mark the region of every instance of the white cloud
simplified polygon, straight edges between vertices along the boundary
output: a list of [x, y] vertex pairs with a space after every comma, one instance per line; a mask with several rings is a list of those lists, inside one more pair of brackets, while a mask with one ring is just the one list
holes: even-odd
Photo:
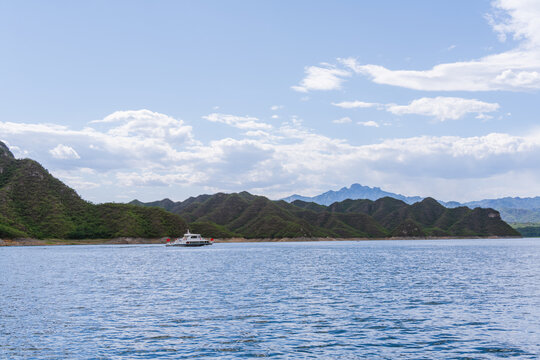
[[275, 140], [279, 138], [275, 136], [266, 131], [260, 130], [252, 130], [244, 133], [245, 136], [252, 137], [260, 137], [268, 139], [272, 139]]
[[[75, 175], [76, 171], [65, 171], [59, 170], [61, 171], [55, 170], [57, 171], [53, 171], [52, 175], [60, 178], [69, 186], [79, 190], [80, 189], [86, 190], [89, 189], [94, 189], [100, 186], [99, 183], [87, 180], [83, 176]], [[83, 171], [83, 175], [88, 175], [88, 173]], [[83, 169], [78, 169], [81, 170]]]
[[493, 118], [493, 116], [482, 113], [478, 114], [475, 118], [477, 119], [484, 120], [489, 120]]
[[79, 155], [72, 147], [61, 144], [59, 144], [54, 148], [50, 150], [49, 151], [49, 152], [54, 158], [59, 159], [67, 160], [70, 159], [80, 159]]
[[515, 71], [511, 69], [507, 69], [498, 74], [495, 79], [495, 83], [505, 85], [516, 88], [540, 87], [540, 73], [537, 71]]
[[344, 80], [343, 78], [352, 75], [349, 71], [343, 69], [339, 69], [325, 63], [325, 67], [311, 66], [305, 68], [306, 77], [300, 82], [300, 85], [292, 86], [292, 89], [299, 92], [307, 92], [313, 90], [333, 90], [340, 89], [341, 85]]
[[[357, 108], [366, 108], [375, 106], [380, 110], [385, 110], [397, 115], [409, 114], [413, 114], [433, 117], [441, 121], [450, 119], [457, 120], [470, 113], [478, 114], [475, 118], [482, 119], [486, 119], [489, 117], [483, 113], [497, 111], [500, 106], [496, 103], [489, 103], [473, 99], [468, 99], [453, 97], [437, 97], [433, 98], [423, 97], [412, 101], [407, 105], [371, 103], [360, 101], [348, 101], [337, 103], [332, 103], [333, 105], [348, 109]], [[375, 126], [375, 122], [365, 122], [360, 124], [368, 126]]]
[[175, 182], [171, 175], [166, 175], [164, 176], [159, 174], [148, 172], [141, 173], [137, 172], [123, 173], [125, 172], [120, 172], [116, 174], [117, 181], [122, 185], [127, 187], [140, 186], [168, 186]]
[[[524, 184], [534, 184], [531, 179], [540, 177], [540, 169], [535, 165], [540, 154], [540, 132], [524, 136], [496, 133], [473, 137], [443, 136], [423, 136], [376, 141], [365, 145], [356, 145], [344, 140], [321, 135], [304, 127], [298, 118], [294, 118], [280, 127], [268, 129], [251, 129], [237, 134], [238, 138], [223, 138], [203, 143], [194, 139], [189, 142], [177, 141], [168, 137], [167, 132], [149, 132], [146, 137], [142, 132], [127, 137], [123, 131], [111, 131], [125, 125], [125, 121], [101, 122], [105, 129], [99, 130], [88, 127], [81, 130], [52, 125], [0, 122], [0, 132], [5, 140], [28, 152], [28, 156], [39, 161], [69, 184], [90, 195], [94, 191], [103, 191], [101, 201], [110, 200], [114, 193], [120, 196], [137, 189], [152, 189], [156, 199], [171, 195], [179, 187], [188, 186], [219, 191], [250, 191], [273, 197], [285, 196], [295, 192], [308, 193], [317, 189], [328, 189], [338, 184], [345, 185], [360, 181], [372, 184], [391, 184], [414, 190], [417, 194], [451, 198], [452, 193], [445, 187], [434, 189], [433, 184], [453, 184], [448, 189], [460, 184], [483, 183], [482, 179], [496, 179], [507, 182], [518, 172], [524, 174], [520, 181]], [[69, 161], [59, 161], [43, 155], [48, 150], [67, 143], [75, 144], [80, 157], [75, 164]], [[484, 183], [484, 190], [500, 191], [499, 185]], [[540, 184], [526, 190], [540, 192]], [[426, 189], [431, 189], [434, 193], [426, 194]]]
[[282, 105], [274, 105], [269, 108], [273, 111], [275, 111], [283, 109], [285, 107]]
[[336, 103], [332, 103], [332, 105], [343, 108], [347, 109], [358, 108], [368, 108], [377, 106], [380, 104], [360, 101], [344, 101], [342, 102]]
[[275, 114], [270, 117], [273, 119], [278, 119], [279, 117], [279, 116]]
[[367, 121], [363, 122], [358, 122], [357, 124], [367, 127], [374, 127], [378, 128], [379, 126], [379, 124], [377, 122], [373, 121]]
[[531, 47], [540, 45], [540, 24], [538, 16], [540, 12], [540, 5], [537, 1], [525, 0], [497, 0], [492, 3], [495, 8], [503, 12], [495, 12], [488, 15], [488, 19], [493, 28], [500, 36], [500, 41], [505, 41], [507, 36], [510, 35], [516, 40], [524, 40], [524, 46]]
[[[140, 120], [149, 114], [143, 109], [139, 117], [136, 111], [124, 112], [127, 116], [122, 116], [119, 111], [106, 117], [107, 121], [97, 121], [91, 122], [104, 129], [100, 130], [90, 127], [86, 127], [80, 130], [74, 130], [67, 127], [53, 124], [32, 124], [5, 122], [0, 122], [0, 132], [5, 134], [13, 142], [19, 144], [27, 144], [26, 150], [29, 157], [35, 157], [41, 154], [42, 148], [36, 145], [27, 143], [30, 138], [32, 142], [39, 138], [40, 145], [54, 148], [51, 153], [57, 160], [63, 156], [75, 156], [69, 150], [57, 145], [68, 142], [77, 145], [78, 166], [102, 170], [136, 166], [149, 166], [153, 167], [166, 166], [171, 161], [175, 161], [194, 155], [184, 152], [183, 147], [199, 148], [201, 144], [193, 140], [190, 126], [185, 126], [181, 120], [175, 120], [157, 112], [155, 118], [146, 118], [148, 124], [154, 124], [155, 129], [149, 129], [150, 126]], [[56, 166], [72, 166], [69, 164], [60, 164]]]
[[475, 61], [442, 64], [434, 67], [430, 70], [390, 70], [382, 66], [369, 64], [365, 65], [358, 64], [355, 59], [340, 59], [342, 63], [352, 68], [356, 73], [367, 76], [375, 83], [395, 86], [424, 91], [480, 91], [503, 90], [527, 90], [540, 88], [540, 79], [538, 79], [538, 71], [540, 67], [540, 52], [515, 50], [510, 52], [489, 56]]
[[339, 88], [344, 77], [349, 76], [348, 71], [365, 76], [375, 83], [401, 87], [424, 91], [490, 91], [499, 90], [524, 91], [540, 89], [540, 2], [528, 0], [499, 0], [493, 2], [494, 13], [487, 17], [491, 25], [498, 34], [500, 39], [505, 40], [509, 34], [519, 43], [514, 49], [504, 52], [466, 61], [439, 64], [425, 70], [393, 70], [377, 64], [363, 64], [352, 58], [342, 58], [337, 61], [344, 69], [336, 67], [327, 67], [333, 71], [333, 86], [310, 86], [311, 82], [316, 83], [317, 75], [306, 70], [307, 75], [297, 90], [306, 91], [313, 89], [320, 90], [333, 90]]
[[158, 113], [144, 109], [142, 110], [117, 111], [105, 117], [104, 119], [91, 121], [90, 124], [119, 124], [109, 130], [108, 134], [115, 136], [136, 137], [150, 137], [154, 138], [187, 141], [189, 142], [192, 138], [192, 130], [191, 126], [186, 126], [182, 120], [178, 120], [164, 114]]
[[482, 114], [488, 112], [493, 112], [499, 110], [499, 105], [495, 103], [488, 103], [473, 99], [467, 99], [451, 97], [442, 97], [428, 98], [424, 97], [413, 101], [407, 105], [387, 105], [386, 110], [396, 115], [409, 114], [414, 114], [434, 117], [440, 121], [444, 121], [450, 119], [454, 120], [459, 119], [469, 113]]
[[270, 125], [262, 122], [261, 123], [257, 117], [228, 115], [226, 114], [213, 113], [206, 116], [203, 116], [203, 118], [209, 121], [222, 123], [241, 129], [270, 129], [273, 127]]
[[336, 124], [340, 124], [351, 123], [352, 121], [353, 120], [349, 117], [341, 117], [343, 118], [333, 120], [332, 122]]

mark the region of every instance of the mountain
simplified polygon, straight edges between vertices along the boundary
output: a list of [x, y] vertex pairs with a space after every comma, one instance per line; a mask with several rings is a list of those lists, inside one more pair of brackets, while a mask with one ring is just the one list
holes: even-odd
[[[235, 194], [227, 194], [203, 195], [175, 204], [175, 212], [188, 221], [192, 231], [216, 237], [276, 238], [293, 237], [382, 237], [386, 236], [386, 231], [371, 218], [363, 214], [337, 214], [325, 213], [321, 214], [300, 208], [282, 201], [275, 202], [263, 197], [244, 192]], [[149, 206], [161, 203], [161, 202], [146, 203], [145, 206]]]
[[[332, 204], [329, 208], [330, 211], [347, 212], [360, 212], [370, 215], [380, 224], [390, 231], [393, 236], [408, 236], [410, 230], [419, 234], [413, 236], [423, 236], [422, 234], [429, 236], [484, 236], [482, 234], [516, 234], [518, 233], [502, 220], [498, 212], [492, 209], [476, 208], [472, 210], [466, 207], [446, 208], [433, 198], [427, 198], [412, 205], [408, 205], [399, 200], [387, 197], [375, 201], [365, 200], [346, 200], [342, 202]], [[294, 202], [298, 207], [302, 204]], [[418, 226], [417, 230], [412, 226]]]
[[[462, 203], [454, 201], [445, 202], [439, 200], [440, 203], [446, 207], [451, 208], [466, 206], [472, 209], [477, 207], [488, 208], [492, 208], [500, 212], [501, 218], [505, 221], [513, 223], [540, 223], [540, 197], [525, 198], [515, 197], [506, 197], [495, 199], [487, 199]], [[422, 200], [424, 198], [417, 196], [406, 196], [389, 192], [382, 190], [378, 187], [373, 187], [363, 186], [359, 184], [352, 184], [349, 188], [344, 187], [338, 191], [328, 191], [322, 194], [312, 197], [308, 197], [297, 195], [292, 195], [282, 200], [293, 203], [296, 199], [307, 202], [312, 202], [323, 205], [330, 205], [335, 202], [339, 202], [348, 199], [363, 199], [376, 200], [385, 197], [389, 197], [401, 200], [409, 204], [413, 204]]]
[[307, 202], [314, 202], [323, 205], [331, 205], [332, 203], [342, 201], [348, 199], [361, 199], [376, 200], [385, 197], [390, 197], [404, 201], [405, 203], [412, 204], [422, 200], [422, 198], [418, 196], [411, 197], [384, 191], [377, 187], [370, 187], [357, 184], [352, 184], [349, 188], [345, 187], [342, 188], [338, 191], [331, 190], [319, 195], [312, 197], [307, 197], [296, 194], [283, 199], [282, 200], [290, 203], [296, 200], [299, 200]]
[[540, 209], [540, 197], [535, 197], [524, 198], [518, 197], [507, 197], [495, 199], [486, 199], [477, 201], [473, 201], [463, 204], [470, 207], [491, 207], [503, 209], [519, 209], [534, 210], [536, 211]]
[[411, 205], [388, 196], [377, 200], [347, 200], [326, 206], [300, 200], [296, 200], [291, 203], [282, 200], [272, 201], [264, 197], [243, 193], [205, 195], [172, 204], [167, 200], [148, 203], [137, 201], [130, 203], [142, 206], [167, 206], [187, 221], [192, 230], [207, 236], [222, 237], [240, 236], [247, 238], [320, 237], [334, 237], [349, 238], [358, 237], [373, 238], [396, 237], [458, 236], [519, 236], [519, 234], [501, 219], [499, 213], [492, 209], [477, 208], [473, 210], [466, 207], [446, 208], [430, 197]]
[[103, 238], [126, 237], [154, 237], [173, 236], [183, 234], [187, 226], [184, 220], [178, 216], [157, 208], [145, 208], [123, 204], [105, 204], [95, 205], [85, 201], [73, 190], [54, 177], [37, 162], [29, 159], [17, 160], [4, 143], [0, 142], [0, 238], [19, 238], [23, 237], [46, 238]]
[[502, 218], [506, 221], [510, 223], [529, 223], [540, 224], [540, 209], [530, 209], [532, 210], [524, 209], [511, 209], [513, 208], [506, 209], [504, 208], [499, 210]]

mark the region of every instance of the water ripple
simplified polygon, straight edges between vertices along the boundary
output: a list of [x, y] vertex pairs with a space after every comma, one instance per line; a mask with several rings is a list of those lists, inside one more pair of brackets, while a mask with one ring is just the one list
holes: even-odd
[[0, 358], [13, 359], [40, 358], [98, 359], [211, 358], [232, 359], [262, 357], [276, 358], [405, 359], [484, 359], [514, 357], [528, 359], [540, 358], [540, 240], [517, 240], [380, 241], [350, 242], [219, 244], [199, 249], [168, 249], [163, 246], [76, 246], [0, 248], [0, 291], [3, 301], [0, 311]]

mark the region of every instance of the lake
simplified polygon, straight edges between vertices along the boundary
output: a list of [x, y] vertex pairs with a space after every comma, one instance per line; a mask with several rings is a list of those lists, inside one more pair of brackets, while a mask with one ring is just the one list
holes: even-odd
[[484, 359], [511, 357], [531, 359], [540, 357], [540, 239], [420, 240], [216, 244], [198, 248], [167, 248], [161, 245], [109, 245], [0, 248], [0, 359], [72, 359], [235, 358], [270, 357], [274, 358], [407, 359], [465, 358]]

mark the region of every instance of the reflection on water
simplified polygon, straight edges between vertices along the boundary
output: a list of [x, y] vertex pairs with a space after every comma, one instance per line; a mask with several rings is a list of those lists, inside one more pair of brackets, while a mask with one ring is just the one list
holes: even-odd
[[108, 358], [244, 358], [261, 357], [288, 358], [489, 358], [506, 357], [537, 358], [540, 354], [540, 239], [513, 240], [465, 240], [218, 244], [202, 248], [166, 248], [162, 246], [71, 246], [0, 248], [0, 295], [0, 358]]

